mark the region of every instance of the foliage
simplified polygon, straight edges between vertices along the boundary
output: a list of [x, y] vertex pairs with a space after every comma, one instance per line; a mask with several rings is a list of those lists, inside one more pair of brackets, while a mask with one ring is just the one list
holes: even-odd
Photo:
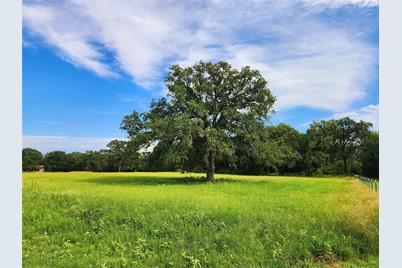
[[365, 138], [370, 136], [372, 123], [362, 121], [357, 122], [347, 117], [339, 119], [327, 120], [312, 123], [306, 133], [300, 133], [292, 127], [285, 124], [274, 126], [267, 124], [275, 99], [268, 88], [265, 80], [258, 71], [245, 67], [238, 71], [225, 62], [214, 63], [202, 61], [186, 69], [176, 65], [171, 67], [166, 82], [169, 97], [151, 101], [150, 111], [140, 114], [135, 111], [123, 118], [120, 129], [127, 132], [131, 145], [137, 152], [142, 148], [155, 144], [153, 151], [144, 156], [143, 170], [162, 171], [180, 170], [185, 172], [207, 170], [207, 180], [213, 180], [215, 169], [222, 172], [248, 174], [301, 174], [311, 176], [318, 176], [328, 174], [344, 174], [368, 172], [377, 176], [373, 171], [378, 163], [375, 145], [370, 150], [367, 142], [363, 151]]
[[69, 154], [71, 160], [71, 164], [69, 168], [69, 171], [82, 171], [87, 170], [86, 162], [87, 160], [87, 154], [79, 152], [73, 152]]
[[[183, 167], [190, 159], [205, 163], [207, 174], [207, 180], [214, 180], [215, 160], [219, 157], [234, 154], [232, 139], [241, 133], [255, 134], [258, 128], [268, 116], [275, 100], [267, 86], [267, 82], [257, 70], [253, 70], [247, 66], [238, 71], [225, 62], [212, 63], [201, 61], [191, 67], [183, 68], [177, 65], [171, 67], [166, 80], [166, 86], [168, 90], [168, 98], [162, 98], [151, 103], [150, 111], [141, 115], [135, 112], [123, 119], [121, 129], [126, 131], [133, 142], [137, 144], [147, 142], [159, 141], [157, 146], [166, 149], [164, 160], [167, 166], [176, 164]], [[193, 151], [197, 151], [197, 159], [192, 159], [195, 155]]]
[[379, 134], [375, 132], [372, 132], [367, 135], [363, 141], [361, 153], [362, 163], [362, 175], [368, 177], [374, 178], [378, 178], [379, 176]]
[[343, 162], [344, 168], [344, 173], [349, 174], [350, 170], [348, 165], [348, 161], [356, 154], [358, 150], [361, 146], [363, 141], [369, 133], [369, 128], [372, 127], [372, 124], [364, 121], [357, 122], [347, 117], [335, 121], [336, 123], [335, 125], [336, 127], [333, 133], [334, 137], [334, 142], [335, 150], [339, 155]]
[[[313, 122], [307, 131], [308, 143], [307, 145], [308, 149], [306, 153], [307, 166], [311, 169], [322, 170], [326, 173], [350, 174], [351, 170], [361, 172], [361, 165], [357, 164], [360, 168], [356, 168], [356, 162], [360, 161], [359, 156], [364, 141], [371, 133], [369, 129], [373, 124], [363, 121], [357, 122], [347, 117], [336, 120], [323, 120], [319, 122]], [[342, 165], [342, 171], [338, 170], [340, 165]]]
[[86, 170], [95, 171], [93, 172], [112, 171], [109, 167], [113, 164], [109, 162], [110, 158], [105, 150], [102, 150], [98, 151], [88, 151], [86, 154], [86, 160], [85, 162]]
[[50, 152], [45, 156], [44, 161], [46, 168], [47, 171], [70, 171], [73, 164], [73, 161], [71, 156], [62, 151], [52, 151], [54, 152]]
[[84, 172], [56, 173], [23, 173], [23, 265], [27, 267], [233, 267], [378, 267], [378, 195], [359, 181], [347, 178], [303, 178], [229, 175], [216, 174], [216, 183], [205, 183], [201, 181], [202, 174], [156, 173], [89, 173]]
[[137, 151], [132, 149], [131, 143], [130, 143], [126, 141], [117, 140], [113, 140], [107, 144], [108, 149], [109, 148], [108, 152], [110, 155], [111, 161], [114, 165], [116, 170], [116, 167], [119, 173], [123, 170], [130, 170], [130, 166], [131, 168], [134, 160], [135, 161], [138, 156], [139, 155]]
[[43, 160], [43, 156], [41, 152], [35, 149], [31, 148], [24, 148], [22, 151], [22, 170], [25, 171], [32, 171], [36, 170], [36, 166], [42, 164]]
[[261, 126], [253, 133], [245, 132], [240, 134], [233, 138], [233, 142], [235, 150], [235, 157], [229, 159], [227, 164], [228, 166], [227, 170], [230, 170], [230, 166], [232, 166], [242, 173], [249, 174], [257, 174], [282, 173], [291, 172], [300, 158], [300, 154], [298, 152], [298, 140], [300, 135], [296, 130], [285, 124], [280, 124], [277, 126]]
[[[306, 133], [301, 133], [287, 124], [270, 125], [266, 126], [259, 122], [242, 131], [238, 131], [236, 135], [226, 137], [227, 141], [226, 147], [221, 147], [220, 153], [216, 155], [216, 163], [218, 172], [245, 174], [294, 174], [312, 176], [345, 174], [345, 158], [348, 172], [378, 178], [378, 141], [379, 133], [368, 130], [370, 124], [362, 121], [356, 122], [348, 118], [337, 120], [329, 120], [312, 123]], [[204, 137], [195, 136], [188, 139], [189, 144], [183, 144], [175, 133], [157, 141], [156, 145], [150, 145], [158, 134], [154, 134], [158, 128], [149, 129], [143, 126], [151, 123], [145, 116], [134, 113], [123, 118], [122, 128], [128, 131], [131, 136], [130, 141], [111, 141], [108, 145], [108, 149], [96, 151], [66, 153], [62, 152], [50, 152], [45, 157], [45, 169], [51, 171], [93, 171], [97, 172], [108, 171], [164, 171], [201, 172], [205, 170], [205, 164], [199, 159], [206, 154]], [[152, 107], [162, 113], [160, 107], [153, 102]], [[164, 120], [153, 119], [152, 124], [159, 123]], [[152, 150], [146, 151], [146, 146], [155, 146]], [[177, 130], [169, 125], [165, 128]], [[184, 126], [180, 133], [186, 133]], [[40, 160], [40, 152], [35, 153]], [[154, 112], [146, 115], [155, 116]], [[135, 129], [140, 124], [141, 128]]]

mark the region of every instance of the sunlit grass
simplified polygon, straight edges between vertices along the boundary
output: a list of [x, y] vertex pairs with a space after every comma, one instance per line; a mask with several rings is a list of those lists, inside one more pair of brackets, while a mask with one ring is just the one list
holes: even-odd
[[219, 267], [378, 267], [378, 195], [353, 178], [307, 178], [219, 175], [216, 183], [206, 183], [200, 180], [202, 174], [158, 173], [106, 173], [73, 172], [69, 173], [27, 173], [23, 175], [23, 263], [27, 267]]

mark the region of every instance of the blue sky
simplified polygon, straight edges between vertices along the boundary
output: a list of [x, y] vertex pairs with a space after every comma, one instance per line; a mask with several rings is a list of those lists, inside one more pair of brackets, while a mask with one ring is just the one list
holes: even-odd
[[163, 81], [169, 66], [173, 64], [188, 66], [199, 60], [228, 60], [236, 69], [246, 65], [260, 70], [269, 83], [269, 87], [278, 100], [274, 107], [276, 111], [271, 120], [273, 125], [283, 121], [304, 132], [312, 121], [347, 116], [372, 122], [378, 130], [378, 1], [360, 0], [228, 1], [211, 0], [207, 1], [40, 1], [24, 1], [23, 14], [23, 124], [24, 146], [37, 148], [43, 152], [54, 150], [79, 151], [103, 148], [109, 140], [126, 136], [118, 128], [122, 117], [134, 110], [145, 112], [151, 99], [166, 95]]

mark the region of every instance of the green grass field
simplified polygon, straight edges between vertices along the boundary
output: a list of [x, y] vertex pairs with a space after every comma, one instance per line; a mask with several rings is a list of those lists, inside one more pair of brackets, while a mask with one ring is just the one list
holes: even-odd
[[156, 173], [106, 173], [73, 172], [69, 173], [23, 173], [23, 263], [25, 267], [378, 267], [378, 195], [357, 180], [350, 178], [307, 178], [217, 175], [218, 181], [214, 183], [202, 183], [199, 178], [202, 174]]

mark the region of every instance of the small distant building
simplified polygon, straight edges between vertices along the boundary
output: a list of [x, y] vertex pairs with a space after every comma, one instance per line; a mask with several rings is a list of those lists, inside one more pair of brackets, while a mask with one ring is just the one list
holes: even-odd
[[44, 170], [44, 165], [39, 165], [35, 166], [36, 170], [40, 172], [44, 172], [45, 168]]

